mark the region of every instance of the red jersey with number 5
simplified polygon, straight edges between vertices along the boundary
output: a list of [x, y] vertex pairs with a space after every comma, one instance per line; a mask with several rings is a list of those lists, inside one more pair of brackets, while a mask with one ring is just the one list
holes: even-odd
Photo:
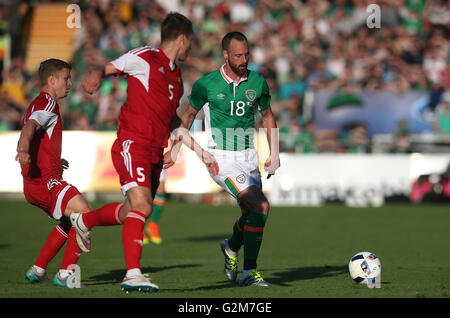
[[180, 68], [171, 61], [162, 50], [145, 46], [130, 51], [111, 62], [120, 74], [128, 77], [127, 98], [120, 111], [118, 136], [147, 143], [151, 147], [163, 148], [167, 147], [167, 142], [170, 132], [170, 124], [174, 116], [183, 92], [182, 74]]
[[45, 182], [50, 178], [61, 179], [63, 170], [61, 162], [62, 136], [62, 126], [58, 103], [46, 92], [41, 92], [39, 96], [32, 101], [23, 118], [23, 126], [29, 120], [36, 120], [42, 128], [35, 133], [30, 143], [29, 153], [31, 158], [31, 164], [21, 165], [23, 178], [24, 177], [25, 181]]

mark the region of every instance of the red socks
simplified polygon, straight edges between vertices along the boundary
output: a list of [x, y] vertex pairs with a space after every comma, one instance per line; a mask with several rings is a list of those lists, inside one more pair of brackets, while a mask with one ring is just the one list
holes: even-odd
[[[61, 269], [68, 269], [69, 265], [76, 264], [81, 254], [81, 251], [76, 242], [76, 231], [72, 226], [68, 236], [58, 224], [52, 231], [39, 255], [35, 265], [45, 269], [52, 258], [55, 256], [66, 240], [68, 241], [64, 255]], [[127, 270], [140, 268], [140, 260], [142, 253], [143, 241], [143, 230], [146, 220], [146, 215], [140, 212], [131, 210], [128, 214], [123, 224], [122, 238], [126, 267]], [[82, 220], [87, 229], [96, 226], [116, 225], [121, 224], [119, 214], [123, 206], [121, 203], [110, 203], [98, 209], [82, 214]]]
[[140, 268], [139, 262], [141, 257], [143, 244], [143, 230], [146, 220], [146, 216], [142, 213], [137, 211], [131, 210], [128, 214], [123, 224], [122, 237], [126, 268], [128, 270], [136, 268]]
[[[50, 233], [34, 265], [44, 269], [46, 269], [48, 264], [59, 251], [66, 241], [67, 239], [67, 244], [63, 258], [61, 269], [68, 269], [69, 265], [76, 264], [82, 252], [79, 248], [76, 242], [76, 230], [72, 227], [69, 232], [69, 236], [59, 224]], [[120, 212], [123, 206], [123, 203], [110, 203], [98, 209], [83, 214], [82, 218], [84, 225], [88, 228], [96, 226], [100, 226], [117, 225], [121, 224], [120, 217]], [[142, 229], [139, 234], [142, 235]]]
[[77, 263], [80, 256], [82, 252], [78, 245], [76, 241], [76, 231], [74, 227], [71, 227], [69, 234], [68, 241], [67, 239], [67, 244], [63, 258], [62, 264], [60, 269], [62, 269], [67, 270], [69, 266]]
[[82, 214], [82, 220], [85, 226], [90, 229], [95, 226], [102, 226], [117, 225], [121, 224], [120, 217], [120, 212], [123, 206], [123, 203], [110, 203], [98, 209]]
[[67, 240], [68, 236], [59, 224], [52, 230], [39, 254], [37, 259], [34, 265], [44, 269], [46, 269], [48, 264], [58, 252]]
[[47, 239], [34, 265], [46, 270], [48, 264], [55, 256], [67, 240], [67, 245], [64, 254], [61, 269], [68, 269], [69, 265], [76, 264], [82, 252], [79, 248], [76, 241], [76, 230], [72, 227], [68, 236], [62, 228], [58, 225], [52, 230]]

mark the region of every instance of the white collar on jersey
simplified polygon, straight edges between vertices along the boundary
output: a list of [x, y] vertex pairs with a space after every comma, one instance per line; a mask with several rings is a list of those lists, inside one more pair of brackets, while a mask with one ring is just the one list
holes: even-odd
[[246, 75], [240, 78], [241, 79], [237, 82], [236, 82], [227, 75], [225, 71], [225, 65], [227, 64], [223, 64], [220, 69], [220, 72], [225, 81], [229, 84], [233, 82], [236, 84], [240, 84], [242, 82], [247, 80], [247, 73], [249, 72], [246, 72]]
[[170, 60], [169, 62], [169, 66], [172, 72], [175, 68], [176, 66], [176, 64], [172, 61]]

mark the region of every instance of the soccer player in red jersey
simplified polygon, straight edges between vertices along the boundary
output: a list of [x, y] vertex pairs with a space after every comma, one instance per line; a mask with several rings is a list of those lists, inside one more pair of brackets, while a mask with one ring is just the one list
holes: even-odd
[[[121, 109], [117, 137], [111, 150], [113, 164], [120, 177], [121, 190], [125, 198], [124, 208], [120, 214], [120, 220], [123, 224], [122, 237], [126, 269], [126, 274], [121, 286], [124, 291], [158, 291], [159, 287], [141, 272], [140, 264], [143, 242], [143, 228], [147, 218], [151, 215], [153, 200], [157, 189], [164, 160], [163, 151], [167, 144], [171, 129], [180, 126], [172, 122], [180, 120], [176, 113], [183, 92], [182, 73], [177, 63], [185, 61], [188, 56], [193, 40], [193, 29], [191, 20], [178, 13], [169, 13], [161, 24], [161, 44], [159, 48], [144, 46], [129, 51], [113, 61], [104, 65], [95, 67], [86, 74], [82, 82], [83, 88], [90, 94], [97, 92], [105, 77], [122, 75], [128, 78], [127, 99]], [[103, 223], [95, 210], [84, 214], [76, 213], [71, 216], [72, 225], [77, 229], [77, 237], [82, 241], [89, 238], [90, 228], [95, 226], [112, 225]], [[209, 169], [217, 168], [212, 160], [207, 160]], [[204, 157], [209, 156], [201, 150], [200, 155]], [[78, 245], [83, 249], [83, 241]]]
[[68, 287], [67, 283], [68, 279], [73, 273], [71, 265], [76, 264], [81, 253], [76, 241], [76, 231], [72, 226], [68, 217], [73, 211], [84, 212], [90, 210], [90, 206], [84, 198], [75, 187], [63, 180], [63, 162], [61, 158], [62, 138], [62, 125], [58, 101], [66, 97], [72, 85], [70, 72], [72, 67], [66, 62], [56, 59], [49, 59], [40, 63], [39, 74], [42, 90], [38, 97], [32, 101], [23, 118], [23, 126], [18, 142], [16, 159], [21, 165], [25, 197], [28, 202], [42, 209], [52, 218], [61, 222], [51, 232], [34, 265], [27, 272], [25, 277], [32, 282], [41, 282], [47, 278], [46, 268], [51, 259], [55, 256], [67, 240], [68, 241], [65, 251], [61, 268], [53, 279], [55, 285]]

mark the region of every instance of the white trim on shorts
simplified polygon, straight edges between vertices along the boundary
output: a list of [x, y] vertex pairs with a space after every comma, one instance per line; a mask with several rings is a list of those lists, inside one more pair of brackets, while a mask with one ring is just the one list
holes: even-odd
[[56, 220], [59, 220], [63, 215], [63, 213], [61, 205], [63, 200], [66, 193], [72, 186], [73, 185], [66, 185], [63, 189], [58, 195], [57, 201], [54, 209], [52, 213], [52, 217]]
[[131, 181], [133, 182], [130, 182], [126, 184], [124, 184], [121, 188], [121, 190], [124, 197], [126, 195], [127, 191], [134, 187], [137, 187], [138, 185], [136, 181]]

